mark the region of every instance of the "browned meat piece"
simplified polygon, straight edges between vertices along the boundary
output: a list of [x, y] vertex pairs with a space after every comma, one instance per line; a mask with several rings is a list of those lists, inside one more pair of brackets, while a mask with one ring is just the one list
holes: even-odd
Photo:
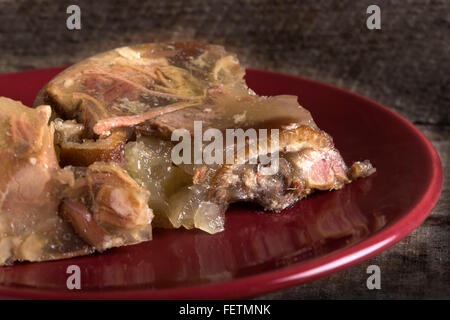
[[59, 162], [61, 166], [71, 165], [76, 166], [88, 166], [94, 162], [109, 161], [113, 161], [119, 163], [123, 162], [123, 155], [125, 143], [129, 135], [129, 130], [123, 129], [116, 130], [107, 137], [103, 139], [82, 139], [85, 129], [84, 125], [77, 123], [73, 120], [64, 121], [58, 118], [54, 120], [55, 128], [55, 143], [57, 147]]
[[[0, 133], [0, 160], [2, 164], [0, 171], [0, 265], [10, 264], [16, 261], [40, 261], [67, 258], [91, 253], [96, 249], [100, 250], [113, 246], [128, 244], [150, 239], [151, 235], [150, 225], [152, 214], [147, 205], [148, 192], [143, 190], [121, 169], [114, 165], [93, 165], [87, 169], [86, 179], [80, 178], [75, 180], [73, 170], [69, 168], [61, 169], [58, 164], [53, 142], [54, 134], [54, 124], [47, 125], [51, 114], [50, 106], [40, 106], [35, 109], [27, 108], [20, 103], [6, 98], [0, 98], [0, 125], [3, 129]], [[93, 231], [91, 225], [78, 234], [73, 229], [80, 230], [81, 219], [74, 215], [74, 220], [64, 219], [59, 215], [59, 206], [62, 198], [72, 196], [68, 202], [69, 209], [63, 209], [63, 215], [67, 216], [75, 206], [79, 204], [77, 200], [84, 196], [80, 186], [88, 179], [88, 190], [97, 196], [89, 202], [94, 208], [94, 221], [99, 221], [99, 228]], [[103, 235], [98, 231], [108, 232], [108, 240], [104, 236], [102, 244], [97, 246], [95, 240]], [[97, 188], [94, 182], [102, 179], [101, 187]], [[92, 238], [83, 236], [89, 232]], [[77, 211], [82, 212], [83, 208], [79, 206]], [[75, 193], [80, 196], [74, 198]]]
[[293, 204], [300, 199], [308, 195], [315, 190], [330, 190], [342, 188], [344, 184], [350, 182], [345, 163], [333, 145], [331, 138], [324, 133], [302, 126], [296, 129], [281, 133], [279, 148], [280, 156], [278, 173], [271, 175], [265, 175], [261, 173], [262, 166], [257, 164], [227, 165], [221, 167], [212, 178], [211, 185], [210, 198], [217, 202], [253, 201], [262, 205], [266, 210], [279, 211]]
[[376, 170], [368, 160], [367, 160], [360, 162], [358, 161], [354, 163], [351, 167], [349, 171], [349, 175], [351, 179], [363, 178], [368, 176], [376, 172]]

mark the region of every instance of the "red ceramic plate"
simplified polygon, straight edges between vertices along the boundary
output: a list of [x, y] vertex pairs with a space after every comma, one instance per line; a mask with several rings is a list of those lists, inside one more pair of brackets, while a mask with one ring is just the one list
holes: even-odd
[[[361, 179], [338, 191], [317, 193], [279, 214], [265, 213], [255, 206], [234, 205], [227, 214], [225, 232], [211, 235], [198, 231], [174, 230], [155, 230], [153, 241], [128, 247], [117, 248], [101, 254], [60, 261], [40, 263], [26, 263], [0, 268], [0, 296], [7, 298], [98, 298], [149, 299], [239, 298], [248, 297], [317, 279], [367, 259], [401, 240], [422, 222], [430, 212], [439, 197], [443, 178], [439, 157], [427, 139], [410, 123], [385, 107], [359, 96], [331, 86], [293, 76], [250, 69], [246, 77], [248, 83], [257, 93], [265, 95], [290, 94], [299, 96], [299, 102], [310, 111], [320, 127], [334, 137], [334, 141], [347, 163], [358, 160], [370, 159], [377, 169], [377, 173], [365, 179]], [[0, 95], [19, 100], [31, 106], [39, 89], [63, 68], [54, 68], [0, 76]], [[67, 267], [74, 264], [81, 268], [81, 290], [68, 290], [66, 286]]]

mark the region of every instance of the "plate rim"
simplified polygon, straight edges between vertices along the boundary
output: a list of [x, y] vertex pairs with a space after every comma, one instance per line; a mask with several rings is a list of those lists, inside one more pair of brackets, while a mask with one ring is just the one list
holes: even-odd
[[[399, 121], [417, 137], [424, 146], [431, 163], [431, 173], [426, 190], [421, 197], [406, 214], [392, 224], [360, 242], [305, 262], [297, 263], [290, 266], [232, 280], [202, 285], [172, 288], [168, 289], [134, 289], [83, 291], [55, 291], [28, 287], [18, 288], [5, 287], [0, 285], [0, 297], [11, 298], [42, 299], [132, 299], [226, 299], [247, 298], [292, 286], [309, 282], [353, 266], [370, 258], [394, 245], [408, 235], [422, 223], [432, 211], [440, 196], [443, 184], [443, 170], [439, 155], [431, 143], [420, 130], [402, 116], [385, 106], [370, 99], [345, 89], [333, 85], [310, 79], [282, 73], [251, 68], [245, 68], [249, 72], [261, 75], [280, 76], [293, 80], [299, 80], [317, 86], [349, 95], [356, 99], [362, 100], [371, 107], [381, 110]], [[0, 75], [1, 77], [46, 71], [48, 72], [60, 70], [66, 67], [53, 67], [16, 72]]]

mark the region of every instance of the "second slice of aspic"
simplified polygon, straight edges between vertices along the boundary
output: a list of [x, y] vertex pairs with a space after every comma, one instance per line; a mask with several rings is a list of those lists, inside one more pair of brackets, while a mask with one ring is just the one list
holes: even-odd
[[[368, 161], [357, 162], [347, 167], [329, 135], [317, 127], [309, 112], [298, 104], [297, 97], [285, 95], [269, 97], [258, 96], [246, 86], [244, 79], [245, 71], [234, 55], [227, 52], [221, 46], [187, 42], [172, 43], [153, 43], [119, 48], [89, 58], [67, 69], [52, 80], [41, 92], [34, 105], [50, 104], [54, 113], [55, 141], [61, 166], [85, 167], [95, 164], [99, 166], [112, 162], [124, 169], [139, 186], [149, 192], [148, 205], [154, 213], [153, 227], [199, 228], [212, 234], [224, 230], [224, 215], [230, 203], [242, 201], [256, 202], [268, 211], [280, 211], [317, 190], [339, 189], [356, 178], [372, 174], [375, 170]], [[241, 147], [246, 160], [234, 162], [199, 163], [195, 161], [176, 162], [173, 158], [174, 136], [181, 130], [195, 136], [196, 123], [201, 123], [201, 136], [211, 128], [224, 133], [228, 129], [267, 129], [267, 148], [251, 152], [253, 143], [259, 146], [261, 140], [246, 139], [243, 147], [222, 143], [224, 156], [231, 146], [235, 156]], [[70, 210], [70, 206], [83, 207], [83, 212], [94, 210], [82, 199], [61, 199], [67, 210], [63, 213], [71, 222], [78, 219], [76, 210]], [[269, 164], [258, 161], [263, 157], [272, 157], [277, 155], [277, 170], [269, 175], [264, 171]], [[276, 143], [270, 134], [270, 130], [277, 130]], [[86, 240], [83, 229], [75, 227], [81, 237]], [[93, 221], [101, 217], [91, 212]], [[202, 140], [203, 148], [210, 143]]]

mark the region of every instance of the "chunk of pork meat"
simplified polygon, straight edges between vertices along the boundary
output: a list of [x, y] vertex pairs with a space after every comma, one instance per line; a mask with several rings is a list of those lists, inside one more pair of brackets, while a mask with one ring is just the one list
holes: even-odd
[[60, 208], [62, 216], [71, 223], [78, 235], [97, 250], [102, 251], [111, 247], [120, 246], [151, 240], [152, 234], [151, 223], [153, 216], [152, 210], [148, 208], [149, 192], [141, 188], [124, 170], [114, 163], [94, 163], [86, 169], [82, 168], [76, 169], [77, 178], [73, 187], [66, 190], [63, 196], [63, 201]]
[[[150, 225], [152, 214], [147, 205], [148, 192], [139, 188], [129, 176], [115, 165], [108, 166], [97, 164], [87, 168], [87, 177], [89, 188], [83, 190], [79, 187], [85, 183], [82, 177], [75, 179], [73, 168], [68, 167], [63, 169], [59, 167], [54, 147], [54, 124], [48, 125], [51, 113], [50, 106], [40, 106], [34, 109], [28, 108], [20, 103], [6, 98], [0, 98], [0, 126], [4, 129], [0, 133], [0, 159], [2, 163], [0, 170], [0, 265], [11, 264], [17, 261], [40, 261], [60, 259], [89, 254], [97, 250], [151, 239]], [[91, 202], [94, 214], [94, 221], [99, 221], [98, 229], [85, 236], [91, 229], [81, 231], [78, 216], [72, 214], [71, 208], [78, 206], [79, 211], [87, 216], [86, 209], [76, 201], [83, 197], [87, 199], [86, 191], [97, 196]], [[102, 187], [95, 191], [90, 181], [98, 180], [102, 176]], [[100, 245], [94, 240], [108, 233]], [[65, 199], [60, 213], [61, 199]], [[66, 204], [73, 205], [69, 209], [65, 208]]]
[[61, 190], [73, 183], [73, 174], [69, 170], [60, 170], [53, 147], [53, 126], [47, 126], [51, 111], [50, 106], [41, 106], [35, 109], [28, 108], [18, 102], [5, 98], [0, 98], [0, 125], [3, 129], [0, 133], [0, 159], [2, 163], [0, 170], [0, 265], [13, 263], [15, 261], [39, 261], [56, 259], [91, 253], [93, 250], [76, 235], [68, 222], [62, 219], [58, 214], [59, 199]]

